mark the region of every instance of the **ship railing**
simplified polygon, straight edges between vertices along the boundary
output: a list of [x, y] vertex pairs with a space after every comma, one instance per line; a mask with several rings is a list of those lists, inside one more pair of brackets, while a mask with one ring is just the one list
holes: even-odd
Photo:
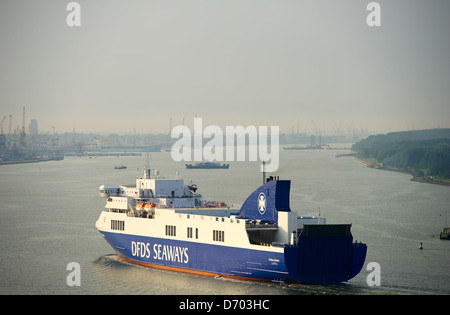
[[225, 202], [217, 201], [203, 201], [201, 207], [206, 208], [230, 208]]
[[279, 242], [259, 242], [254, 240], [250, 240], [250, 243], [254, 245], [264, 246], [271, 247], [282, 247], [280, 248], [288, 247], [291, 245]]
[[363, 247], [367, 246], [365, 243], [356, 241], [352, 243], [354, 244], [353, 245], [356, 247]]
[[149, 219], [155, 219], [155, 212], [153, 211], [128, 210], [126, 213], [128, 217], [142, 218]]
[[278, 229], [278, 225], [274, 223], [267, 222], [263, 222], [259, 220], [254, 220], [256, 221], [251, 220], [253, 221], [246, 221], [246, 229], [249, 230], [276, 230]]

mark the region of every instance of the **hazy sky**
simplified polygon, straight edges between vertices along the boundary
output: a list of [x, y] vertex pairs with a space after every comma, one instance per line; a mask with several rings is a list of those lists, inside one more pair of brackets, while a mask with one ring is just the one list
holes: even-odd
[[443, 127], [450, 128], [450, 0], [401, 0], [377, 1], [381, 6], [381, 27], [369, 27], [366, 22], [368, 0], [93, 0], [81, 0], [81, 27], [70, 27], [66, 24], [68, 0], [0, 0], [0, 119], [8, 115], [3, 127], [7, 132], [9, 115], [13, 114], [13, 126], [22, 125], [22, 107], [26, 106], [27, 124], [31, 118], [38, 119], [40, 132], [50, 132], [53, 125], [57, 132], [71, 132], [75, 126], [77, 132], [116, 133], [166, 133], [169, 129], [169, 119], [173, 118], [174, 125], [181, 124], [183, 116], [191, 127], [194, 115], [202, 117], [204, 127], [208, 125], [279, 125], [281, 132], [290, 132], [296, 128], [299, 119], [301, 132], [359, 129], [386, 131]]

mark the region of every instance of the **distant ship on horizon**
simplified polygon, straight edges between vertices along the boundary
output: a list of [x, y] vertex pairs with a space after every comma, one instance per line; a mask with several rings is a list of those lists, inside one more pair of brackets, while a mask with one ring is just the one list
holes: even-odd
[[209, 162], [198, 162], [200, 163], [190, 164], [186, 164], [186, 168], [189, 169], [227, 169], [229, 168], [229, 164], [224, 164]]
[[285, 150], [318, 150], [325, 149], [321, 146], [323, 145], [316, 145], [300, 146], [296, 145], [298, 146], [286, 146], [282, 148]]
[[90, 152], [160, 152], [162, 147], [162, 145], [152, 145], [148, 146], [112, 146], [104, 147], [97, 149], [92, 149], [88, 151]]

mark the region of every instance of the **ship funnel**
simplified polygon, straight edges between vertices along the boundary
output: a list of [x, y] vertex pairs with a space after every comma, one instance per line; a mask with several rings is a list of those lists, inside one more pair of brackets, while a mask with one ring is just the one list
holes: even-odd
[[290, 186], [290, 180], [273, 180], [273, 178], [265, 184], [256, 189], [247, 199], [242, 206], [239, 212], [240, 219], [258, 220], [270, 222], [277, 224], [278, 220], [278, 211], [290, 212], [289, 198]]

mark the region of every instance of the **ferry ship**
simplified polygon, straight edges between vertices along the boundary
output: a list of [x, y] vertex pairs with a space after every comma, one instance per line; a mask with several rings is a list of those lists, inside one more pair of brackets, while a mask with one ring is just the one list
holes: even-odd
[[106, 198], [106, 205], [95, 225], [105, 239], [123, 260], [144, 266], [201, 275], [228, 278], [282, 282], [296, 282], [308, 284], [323, 284], [343, 282], [355, 277], [363, 267], [367, 250], [366, 244], [352, 241], [351, 224], [327, 224], [325, 218], [300, 216], [290, 208], [290, 180], [281, 180], [277, 177], [270, 177], [245, 200], [241, 207], [231, 207], [224, 202], [205, 201], [198, 192], [197, 186], [191, 183], [187, 184], [181, 179], [168, 179], [160, 177], [157, 171], [152, 175], [150, 169], [145, 168], [144, 175], [136, 179], [136, 185], [103, 185], [99, 187], [101, 197]]

